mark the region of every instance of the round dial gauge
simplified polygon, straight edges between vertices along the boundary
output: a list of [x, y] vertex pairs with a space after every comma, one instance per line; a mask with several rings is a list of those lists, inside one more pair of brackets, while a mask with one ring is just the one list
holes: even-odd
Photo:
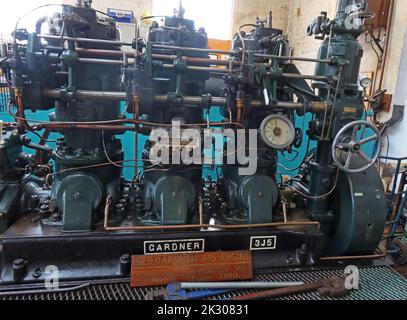
[[283, 116], [279, 115], [271, 115], [264, 119], [260, 127], [260, 131], [262, 139], [266, 144], [272, 148], [277, 149], [285, 149], [292, 145], [294, 141], [295, 137], [295, 129], [293, 125], [289, 119]]
[[373, 82], [370, 78], [366, 77], [365, 77], [360, 80], [360, 84], [362, 88], [367, 89], [371, 87], [373, 83]]

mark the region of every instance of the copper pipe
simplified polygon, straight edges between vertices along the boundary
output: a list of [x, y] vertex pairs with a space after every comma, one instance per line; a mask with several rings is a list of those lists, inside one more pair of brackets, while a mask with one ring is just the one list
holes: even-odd
[[354, 256], [330, 257], [326, 257], [320, 258], [320, 261], [329, 261], [346, 260], [356, 260], [367, 259], [365, 260], [376, 259], [384, 258], [387, 256], [384, 254], [380, 254], [382, 255], [370, 255]]
[[237, 111], [237, 118], [236, 122], [238, 123], [242, 123], [242, 119], [244, 111], [244, 107], [245, 107], [243, 99], [237, 99], [236, 103]]
[[244, 225], [210, 225], [206, 224], [198, 225], [190, 225], [168, 226], [150, 226], [120, 227], [112, 227], [104, 226], [105, 231], [151, 231], [168, 230], [191, 229], [207, 229], [211, 228], [232, 230], [243, 229], [273, 228], [284, 227], [297, 227], [314, 226], [318, 226], [319, 224], [315, 222], [291, 222], [289, 223], [272, 223], [268, 224]]
[[132, 127], [127, 126], [109, 125], [91, 125], [83, 124], [85, 125], [77, 124], [61, 124], [46, 123], [35, 126], [35, 129], [76, 129], [95, 130], [116, 131], [126, 132], [127, 131], [133, 131], [136, 130]]
[[26, 120], [26, 119], [23, 102], [22, 99], [22, 88], [14, 88], [14, 94], [16, 101], [18, 113], [19, 123], [22, 129], [30, 128]]
[[[50, 130], [46, 129], [41, 137], [41, 139], [39, 143], [40, 146], [44, 146], [50, 135]], [[38, 164], [39, 162], [40, 164], [41, 156], [41, 151], [39, 150], [37, 150], [35, 154], [35, 158]]]
[[44, 146], [49, 138], [51, 132], [49, 130], [45, 130], [42, 136], [41, 137], [41, 142], [40, 140], [39, 145]]

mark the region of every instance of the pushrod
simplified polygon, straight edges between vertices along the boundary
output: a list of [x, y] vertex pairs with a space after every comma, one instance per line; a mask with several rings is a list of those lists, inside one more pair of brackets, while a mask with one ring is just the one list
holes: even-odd
[[153, 42], [152, 46], [155, 48], [161, 49], [165, 49], [179, 51], [197, 52], [208, 53], [221, 54], [230, 55], [234, 55], [237, 53], [233, 51], [217, 50], [200, 48], [184, 47], [180, 47], [167, 45], [155, 44]]
[[50, 35], [37, 34], [37, 37], [48, 40], [57, 40], [62, 41], [60, 40], [78, 42], [86, 43], [107, 44], [121, 46], [132, 46], [132, 43], [115, 40], [108, 40], [100, 39], [86, 38], [68, 37], [66, 36], [62, 37], [58, 36]]
[[254, 54], [255, 57], [259, 57], [263, 58], [281, 60], [285, 60], [300, 61], [307, 62], [326, 63], [331, 63], [334, 61], [331, 59], [320, 59], [301, 57], [282, 56], [276, 55], [258, 54]]
[[[325, 82], [329, 81], [329, 78], [325, 76], [307, 75], [298, 74], [290, 73], [281, 73], [281, 78], [294, 79], [300, 79], [320, 81], [325, 81]], [[119, 60], [100, 59], [92, 58], [79, 58], [78, 61], [82, 63], [104, 64], [111, 65], [124, 65], [124, 62]], [[225, 74], [230, 72], [230, 69], [220, 69], [208, 67], [192, 66], [186, 66], [186, 70], [192, 71], [203, 72], [207, 72], [215, 74]], [[174, 64], [164, 64], [161, 66], [165, 69], [174, 69]], [[129, 60], [129, 64], [134, 64], [134, 59]], [[336, 81], [337, 77], [332, 77], [332, 81]], [[269, 76], [272, 74], [268, 71], [267, 75]]]
[[[93, 49], [77, 48], [76, 51], [83, 54], [98, 56], [113, 57], [122, 57], [124, 53], [124, 55], [134, 58], [136, 56], [135, 52], [129, 51], [103, 50], [105, 49]], [[331, 59], [319, 59], [300, 57], [295, 57], [274, 55], [256, 54], [255, 57], [261, 57], [270, 59], [300, 61], [322, 63], [331, 63], [334, 61]], [[203, 63], [208, 63], [215, 65], [220, 65], [227, 66], [231, 63], [234, 65], [239, 65], [242, 63], [239, 61], [230, 60], [225, 60], [191, 57], [185, 56], [181, 58], [188, 62]], [[163, 60], [167, 60], [169, 61], [178, 59], [177, 55], [157, 54], [153, 53], [152, 56], [153, 59]]]

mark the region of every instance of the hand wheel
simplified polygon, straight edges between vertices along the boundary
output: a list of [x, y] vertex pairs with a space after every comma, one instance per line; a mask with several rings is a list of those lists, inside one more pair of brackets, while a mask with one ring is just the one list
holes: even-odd
[[[332, 157], [339, 169], [347, 173], [359, 173], [364, 171], [371, 167], [376, 161], [380, 154], [381, 148], [381, 133], [372, 123], [365, 121], [355, 121], [347, 125], [340, 130], [334, 140], [332, 147]], [[370, 142], [374, 142], [375, 140], [377, 144], [374, 156], [371, 158], [362, 151], [362, 146]], [[368, 138], [358, 140], [358, 132], [363, 127], [373, 130], [374, 135]], [[357, 168], [351, 166], [354, 155], [358, 155], [366, 164], [365, 166]], [[348, 131], [352, 131], [352, 135], [349, 135]], [[345, 151], [345, 157], [342, 156]]]

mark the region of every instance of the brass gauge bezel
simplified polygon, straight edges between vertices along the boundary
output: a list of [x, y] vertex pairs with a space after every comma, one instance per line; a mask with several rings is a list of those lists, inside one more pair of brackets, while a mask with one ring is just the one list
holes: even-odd
[[[287, 149], [288, 148], [294, 143], [295, 137], [295, 128], [291, 121], [286, 117], [282, 115], [274, 114], [265, 118], [261, 124], [260, 129], [260, 134], [263, 141], [270, 147], [274, 149], [281, 150]], [[271, 121], [276, 121], [274, 120], [283, 121], [289, 127], [291, 136], [290, 138], [286, 143], [278, 145], [269, 140], [266, 133], [266, 128], [267, 124]]]

